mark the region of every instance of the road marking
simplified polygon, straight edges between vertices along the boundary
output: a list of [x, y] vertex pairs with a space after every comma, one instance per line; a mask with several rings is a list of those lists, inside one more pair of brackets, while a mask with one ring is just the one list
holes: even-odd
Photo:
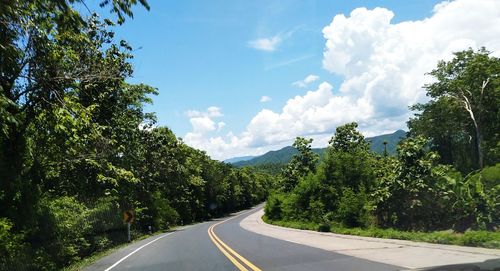
[[219, 238], [217, 236], [214, 231], [214, 228], [219, 225], [230, 220], [250, 212], [254, 210], [250, 210], [250, 211], [242, 213], [217, 223], [208, 228], [208, 233], [212, 241], [231, 262], [241, 271], [247, 271], [249, 270], [239, 263], [234, 257], [238, 258], [238, 259], [253, 271], [263, 271], [235, 251], [226, 244]]
[[173, 232], [171, 232], [157, 238], [141, 246], [125, 256], [119, 260], [111, 266], [104, 270], [104, 271], [108, 271], [115, 267], [120, 263], [129, 257], [143, 248], [154, 242], [167, 236], [173, 234]]
[[212, 241], [227, 258], [241, 271], [248, 271], [248, 269], [247, 269], [242, 265], [223, 248], [216, 240], [212, 234], [212, 232], [211, 231], [214, 225], [213, 225], [208, 229], [209, 236]]

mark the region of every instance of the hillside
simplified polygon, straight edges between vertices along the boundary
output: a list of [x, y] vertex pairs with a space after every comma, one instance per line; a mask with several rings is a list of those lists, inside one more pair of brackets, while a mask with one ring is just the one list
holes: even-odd
[[[228, 162], [237, 167], [250, 166], [254, 166], [268, 164], [285, 164], [289, 162], [294, 154], [298, 152], [296, 149], [291, 146], [287, 146], [279, 150], [274, 151], [270, 151], [260, 156], [247, 160], [241, 160], [237, 162]], [[406, 137], [406, 132], [402, 130], [399, 130], [391, 134], [387, 134], [366, 138], [367, 141], [370, 142], [371, 150], [377, 153], [382, 154], [384, 150], [384, 146], [383, 142], [387, 140], [387, 151], [390, 155], [394, 155], [396, 152], [396, 147], [400, 140]], [[322, 157], [327, 149], [325, 148], [314, 148], [313, 151], [318, 154]], [[225, 161], [228, 161], [237, 158], [232, 158]]]
[[257, 157], [258, 156], [243, 156], [241, 157], [235, 157], [224, 160], [223, 162], [228, 163], [234, 164], [235, 163], [242, 161], [247, 161]]

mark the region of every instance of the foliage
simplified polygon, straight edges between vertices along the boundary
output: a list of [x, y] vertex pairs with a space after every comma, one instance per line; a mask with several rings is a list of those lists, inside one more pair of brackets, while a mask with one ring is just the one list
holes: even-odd
[[[154, 114], [145, 112], [144, 107], [158, 91], [154, 88], [144, 84], [131, 84], [127, 82], [134, 70], [131, 63], [133, 48], [124, 40], [115, 41], [114, 22], [94, 14], [83, 16], [78, 12], [78, 5], [86, 3], [79, 0], [3, 1], [0, 10], [0, 236], [0, 266], [13, 266], [19, 270], [58, 270], [79, 260], [119, 244], [126, 242], [126, 227], [122, 220], [123, 211], [133, 209], [137, 215], [131, 229], [133, 236], [138, 237], [151, 231], [166, 230], [175, 225], [199, 221], [245, 208], [264, 200], [275, 179], [269, 174], [247, 169], [237, 169], [229, 165], [213, 160], [203, 152], [187, 146], [166, 127], [156, 127]], [[149, 9], [146, 0], [103, 0], [100, 7], [109, 8], [116, 16], [118, 25], [133, 16], [132, 7], [138, 3]]]
[[471, 49], [455, 53], [455, 57], [450, 61], [440, 61], [436, 69], [429, 73], [436, 79], [433, 83], [426, 85], [427, 95], [431, 97], [431, 101], [426, 104], [420, 104], [413, 107], [419, 113], [408, 123], [412, 134], [420, 134], [429, 137], [433, 140], [435, 150], [442, 156], [443, 162], [455, 165], [464, 172], [468, 172], [472, 169], [476, 169], [493, 164], [499, 159], [498, 152], [498, 143], [500, 139], [500, 117], [499, 113], [500, 95], [500, 59], [491, 55], [484, 47], [476, 51]]
[[4, 218], [0, 218], [0, 255], [3, 255], [0, 258], [0, 270], [8, 270], [7, 267], [10, 266], [19, 266], [22, 262], [27, 260], [26, 256], [23, 254], [26, 249], [22, 234], [17, 234], [12, 231], [13, 224], [8, 219]]
[[485, 230], [497, 230], [500, 223], [499, 219], [500, 211], [500, 163], [493, 166], [484, 168], [483, 170], [469, 174], [464, 180], [458, 183], [455, 189], [456, 200], [453, 206], [454, 213], [456, 213], [456, 220], [454, 226], [455, 230], [462, 232], [470, 228]]
[[303, 177], [310, 173], [314, 173], [316, 168], [316, 164], [319, 158], [319, 156], [313, 152], [311, 147], [312, 139], [306, 139], [298, 136], [292, 146], [297, 149], [299, 153], [293, 156], [292, 159], [282, 171], [282, 176], [281, 189], [286, 192], [288, 192], [294, 189], [298, 182], [299, 178]]
[[[299, 175], [297, 185], [289, 191], [272, 192], [265, 209], [267, 219], [281, 225], [325, 231], [330, 228], [334, 232], [403, 239], [477, 246], [496, 247], [497, 241], [490, 242], [486, 238], [499, 238], [492, 232], [483, 231], [498, 231], [500, 170], [498, 164], [470, 173], [465, 177], [451, 166], [439, 164], [440, 156], [432, 150], [435, 143], [422, 136], [409, 137], [399, 143], [397, 157], [375, 155], [369, 151], [368, 145], [357, 129], [356, 122], [337, 127], [336, 133], [332, 138], [326, 155], [314, 173], [303, 170]], [[442, 230], [453, 230], [445, 234]]]
[[379, 224], [385, 227], [396, 227], [404, 229], [425, 230], [446, 228], [450, 223], [447, 219], [447, 214], [451, 208], [451, 202], [453, 195], [453, 185], [455, 181], [447, 175], [451, 170], [448, 166], [437, 166], [438, 154], [427, 151], [427, 140], [422, 137], [405, 139], [398, 147], [398, 158], [396, 162], [395, 174], [388, 172], [390, 176], [381, 178], [375, 193], [375, 208]]

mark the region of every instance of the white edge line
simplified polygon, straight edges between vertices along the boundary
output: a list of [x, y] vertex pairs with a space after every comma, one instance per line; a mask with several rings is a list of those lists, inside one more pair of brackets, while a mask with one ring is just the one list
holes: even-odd
[[152, 243], [169, 235], [173, 234], [173, 232], [171, 232], [157, 238], [141, 246], [125, 256], [119, 260], [111, 266], [104, 270], [104, 271], [108, 271], [115, 267], [120, 263], [132, 255], [148, 245]]

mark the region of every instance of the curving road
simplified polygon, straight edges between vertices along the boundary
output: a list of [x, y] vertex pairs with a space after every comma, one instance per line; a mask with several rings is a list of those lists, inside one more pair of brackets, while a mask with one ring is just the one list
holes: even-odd
[[86, 268], [87, 271], [100, 270], [112, 271], [127, 270], [220, 270], [253, 271], [288, 270], [297, 271], [308, 270], [312, 271], [327, 270], [399, 270], [404, 268], [370, 261], [277, 239], [257, 234], [246, 230], [240, 227], [240, 221], [263, 207], [257, 207], [249, 211], [245, 211], [227, 218], [202, 223], [182, 228], [174, 232], [155, 236], [130, 245], [112, 254], [101, 259], [94, 264]]

